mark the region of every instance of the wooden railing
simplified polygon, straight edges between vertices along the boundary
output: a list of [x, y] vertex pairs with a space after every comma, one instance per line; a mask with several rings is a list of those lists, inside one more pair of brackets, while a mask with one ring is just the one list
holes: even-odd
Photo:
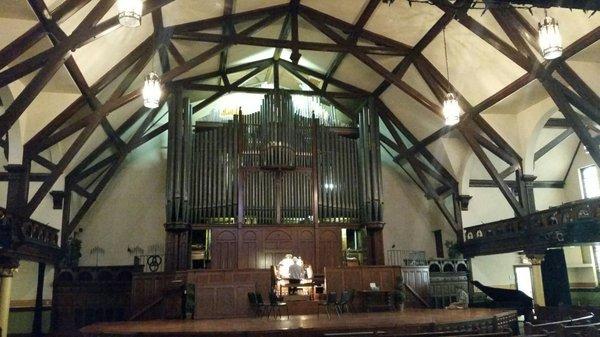
[[466, 228], [464, 234], [463, 255], [471, 256], [502, 253], [520, 250], [536, 250], [556, 246], [562, 246], [567, 244], [600, 241], [600, 198], [575, 201], [530, 214], [521, 218], [517, 217]]
[[[59, 255], [60, 251], [58, 243], [59, 239], [59, 230], [50, 226], [34, 220], [20, 217], [12, 214], [8, 214], [2, 219], [1, 232], [3, 246], [0, 250], [4, 250], [3, 254], [10, 255], [15, 255], [22, 259], [30, 259], [51, 262], [55, 262]], [[0, 208], [1, 211], [6, 212], [5, 209]]]

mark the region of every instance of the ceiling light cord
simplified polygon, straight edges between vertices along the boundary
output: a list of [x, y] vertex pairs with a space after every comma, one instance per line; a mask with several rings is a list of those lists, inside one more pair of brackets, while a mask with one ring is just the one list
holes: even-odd
[[443, 30], [443, 37], [444, 49], [445, 61], [446, 71], [446, 75], [448, 82], [448, 84], [450, 84], [449, 65], [448, 59], [447, 44], [446, 40], [445, 27]]

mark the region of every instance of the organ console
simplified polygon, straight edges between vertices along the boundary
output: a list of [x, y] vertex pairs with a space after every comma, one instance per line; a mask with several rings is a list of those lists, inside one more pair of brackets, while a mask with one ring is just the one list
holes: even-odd
[[296, 97], [280, 89], [265, 95], [258, 111], [240, 111], [231, 117], [211, 113], [192, 124], [192, 105], [176, 87], [169, 106], [168, 166], [167, 171], [167, 217], [166, 270], [190, 269], [190, 247], [199, 245], [191, 240], [193, 230], [210, 231], [210, 242], [203, 242], [210, 257], [210, 269], [270, 268], [289, 252], [315, 262], [317, 271], [326, 265], [340, 265], [343, 256], [341, 231], [346, 228], [366, 232], [367, 264], [383, 263], [382, 237], [381, 166], [379, 143], [379, 118], [371, 100], [352, 119], [345, 116], [319, 97]]

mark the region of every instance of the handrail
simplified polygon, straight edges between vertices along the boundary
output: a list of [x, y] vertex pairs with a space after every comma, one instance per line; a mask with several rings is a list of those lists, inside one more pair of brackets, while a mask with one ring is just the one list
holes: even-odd
[[4, 212], [6, 216], [5, 220], [12, 230], [12, 234], [17, 241], [15, 242], [30, 243], [51, 247], [54, 248], [58, 248], [59, 230], [35, 220], [28, 218], [24, 218], [7, 212], [5, 208], [0, 207], [0, 210]]
[[570, 323], [577, 322], [589, 319], [591, 319], [596, 316], [592, 313], [590, 313], [590, 315], [573, 319], [554, 322], [550, 322], [537, 324], [533, 324], [528, 322], [530, 326], [534, 327], [534, 328], [546, 326], [557, 325], [566, 323]]
[[491, 237], [498, 237], [500, 240], [504, 234], [522, 233], [535, 228], [548, 228], [557, 227], [576, 220], [587, 218], [595, 218], [599, 216], [595, 211], [600, 205], [600, 197], [597, 198], [578, 200], [533, 213], [522, 218], [517, 217], [505, 219], [476, 226], [464, 228], [465, 242], [480, 240]]
[[409, 291], [411, 293], [427, 308], [429, 308], [429, 304], [414, 290], [411, 286], [405, 283], [404, 284], [404, 285]]

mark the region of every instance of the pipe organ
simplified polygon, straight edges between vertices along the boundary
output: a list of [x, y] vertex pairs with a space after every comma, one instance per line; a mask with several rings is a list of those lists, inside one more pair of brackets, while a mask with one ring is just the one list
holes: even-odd
[[371, 263], [382, 263], [381, 230], [382, 226], [381, 179], [378, 118], [371, 101], [363, 107], [353, 125], [340, 127], [331, 116], [308, 115], [293, 97], [282, 90], [265, 95], [259, 111], [248, 114], [238, 113], [229, 120], [191, 122], [192, 109], [189, 100], [182, 98], [181, 89], [175, 89], [169, 108], [169, 131], [167, 185], [167, 235], [166, 268], [173, 270], [189, 269], [192, 265], [190, 261], [193, 232], [199, 230], [210, 233], [210, 242], [205, 242], [206, 253], [210, 255], [210, 268], [222, 269], [267, 268], [287, 253], [303, 254], [305, 261], [311, 261], [318, 269], [324, 266], [342, 264], [342, 229], [362, 230], [369, 236], [365, 243]]

